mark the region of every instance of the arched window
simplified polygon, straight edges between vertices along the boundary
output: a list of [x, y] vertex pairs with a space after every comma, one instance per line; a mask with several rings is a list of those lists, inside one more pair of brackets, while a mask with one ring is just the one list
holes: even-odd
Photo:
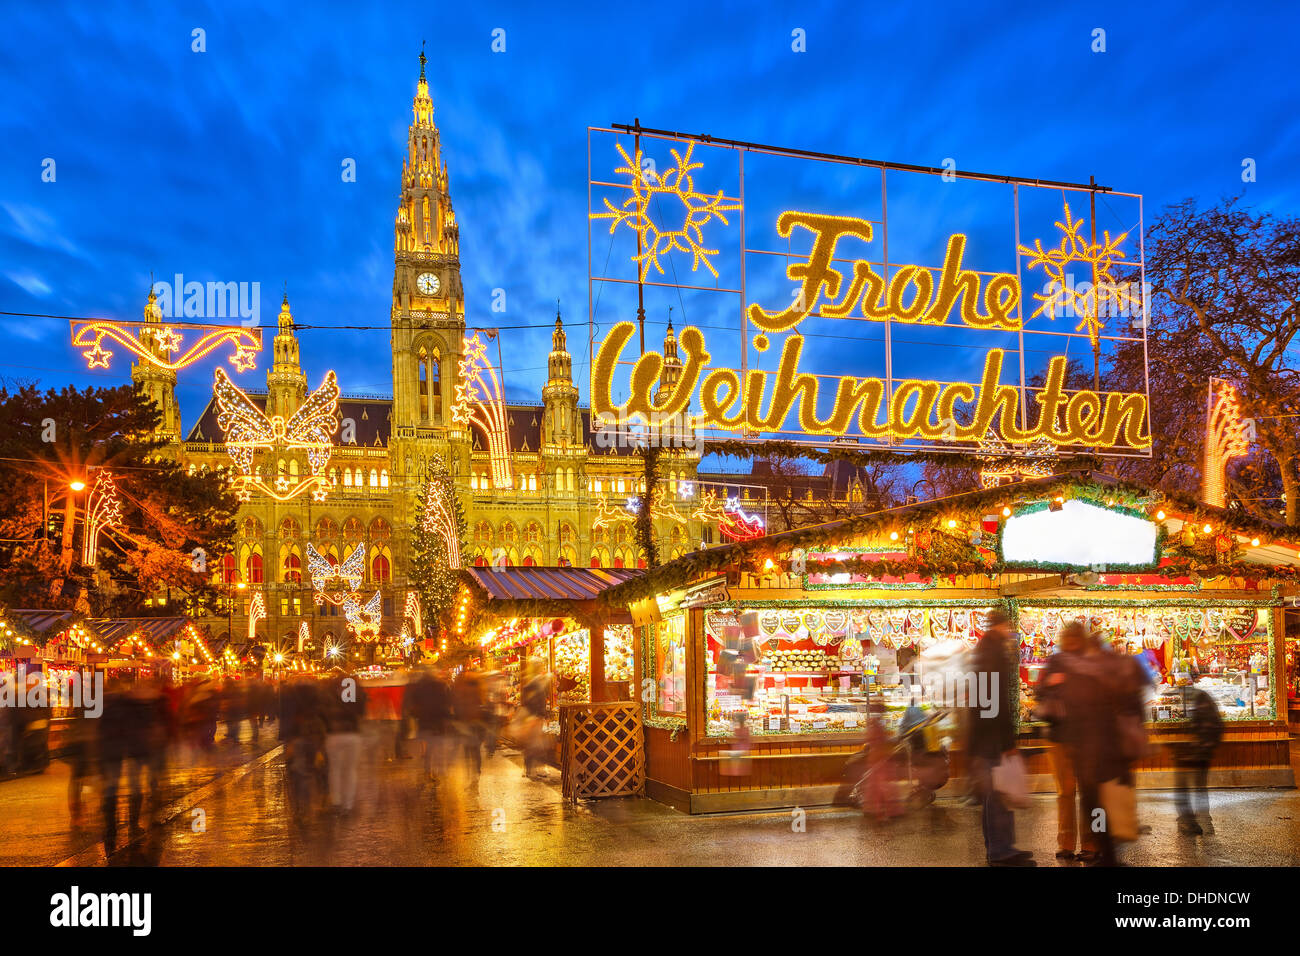
[[250, 584], [259, 584], [263, 583], [263, 559], [260, 552], [254, 552], [248, 556], [246, 564], [246, 575], [247, 579]]
[[430, 363], [429, 389], [430, 393], [431, 415], [432, 421], [437, 422], [441, 420], [442, 405], [441, 398], [441, 359], [439, 351], [435, 349], [432, 355]]
[[382, 469], [380, 473], [380, 488], [389, 488], [389, 474], [387, 469]]
[[390, 564], [388, 559], [383, 553], [379, 553], [374, 556], [371, 563], [372, 580], [378, 583], [387, 583], [390, 579]]
[[297, 479], [299, 475], [299, 468], [297, 459], [289, 459], [289, 476], [293, 479]]
[[421, 347], [418, 357], [418, 414], [421, 421], [429, 421], [429, 357], [427, 351]]
[[301, 583], [301, 560], [296, 551], [291, 550], [286, 554], [283, 565], [284, 573], [284, 579], [286, 582]]
[[517, 530], [515, 526], [512, 522], [507, 521], [501, 526], [500, 537], [501, 543], [508, 548], [517, 544]]
[[237, 562], [234, 553], [222, 556], [220, 567], [220, 578], [222, 583], [226, 585], [234, 585], [237, 575]]
[[345, 468], [343, 472], [344, 487], [353, 487], [353, 477], [351, 469]]
[[371, 468], [370, 475], [369, 487], [373, 488], [377, 488], [379, 484], [378, 477], [378, 470]]
[[535, 565], [533, 555], [529, 554], [524, 556], [523, 562], [523, 566], [531, 567]]
[[535, 545], [540, 543], [542, 536], [542, 530], [540, 525], [536, 521], [527, 523], [524, 530], [524, 540], [527, 545]]

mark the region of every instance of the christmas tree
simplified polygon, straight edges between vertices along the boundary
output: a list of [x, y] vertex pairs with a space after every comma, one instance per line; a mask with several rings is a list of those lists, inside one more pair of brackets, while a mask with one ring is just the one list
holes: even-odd
[[[418, 496], [418, 519], [413, 534], [409, 580], [419, 595], [426, 630], [446, 627], [457, 591], [457, 571], [461, 567], [466, 525], [461, 504], [452, 481], [440, 459], [434, 459]], [[422, 639], [427, 635], [419, 634], [416, 639]]]

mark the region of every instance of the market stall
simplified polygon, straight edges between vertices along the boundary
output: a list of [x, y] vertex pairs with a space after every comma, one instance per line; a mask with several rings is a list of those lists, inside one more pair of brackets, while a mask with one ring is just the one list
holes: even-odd
[[466, 617], [474, 622], [468, 636], [482, 647], [481, 666], [504, 677], [506, 701], [513, 707], [519, 704], [524, 687], [533, 679], [549, 674], [549, 699], [544, 727], [554, 737], [553, 760], [561, 768], [566, 796], [600, 796], [637, 791], [641, 788], [642, 746], [638, 708], [630, 703], [635, 664], [634, 636], [627, 610], [599, 602], [601, 592], [640, 574], [636, 570], [525, 567], [463, 569], [461, 599]]
[[1138, 767], [1139, 786], [1172, 785], [1171, 744], [1186, 739], [1185, 704], [1196, 688], [1214, 698], [1228, 725], [1210, 780], [1213, 786], [1292, 786], [1286, 716], [1283, 603], [1297, 581], [1297, 543], [1284, 539], [1285, 529], [1090, 473], [1075, 473], [1002, 486], [697, 552], [607, 592], [605, 599], [629, 607], [638, 630], [638, 670], [656, 689], [644, 706], [648, 795], [693, 812], [829, 803], [840, 782], [844, 762], [861, 747], [869, 719], [877, 714], [891, 733], [911, 702], [936, 715], [938, 733], [952, 749], [954, 775], [961, 775], [960, 652], [979, 639], [991, 607], [1006, 609], [1021, 636], [1019, 682], [1014, 689], [1022, 741], [1037, 786], [1052, 786], [1032, 703], [1038, 676], [1065, 622], [1080, 616], [1115, 652], [1139, 655], [1152, 681], [1146, 704], [1154, 750]]

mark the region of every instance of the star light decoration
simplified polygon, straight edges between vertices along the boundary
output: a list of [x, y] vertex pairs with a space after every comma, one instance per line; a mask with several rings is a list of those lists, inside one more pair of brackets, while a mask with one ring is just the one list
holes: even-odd
[[[218, 366], [215, 371], [214, 393], [218, 410], [218, 426], [224, 432], [227, 452], [240, 473], [231, 480], [240, 501], [249, 501], [254, 490], [280, 501], [290, 500], [310, 490], [313, 500], [324, 501], [329, 491], [322, 473], [329, 460], [333, 445], [332, 438], [339, 428], [338, 401], [340, 393], [335, 373], [331, 369], [320, 387], [309, 395], [298, 410], [287, 421], [279, 415], [269, 418]], [[305, 451], [309, 473], [294, 485], [286, 475], [278, 475], [272, 487], [253, 471], [255, 452], [272, 450]]]
[[110, 471], [100, 469], [97, 474], [91, 493], [88, 498], [83, 548], [82, 563], [91, 567], [95, 566], [100, 533], [105, 529], [117, 525], [121, 520], [120, 502], [114, 480]]
[[256, 643], [256, 630], [257, 622], [267, 618], [267, 610], [265, 600], [261, 591], [255, 591], [250, 599], [248, 614], [248, 644]]
[[[404, 618], [409, 619], [414, 626], [414, 634], [423, 635], [423, 626], [422, 611], [418, 593], [412, 590], [407, 593], [406, 603], [404, 611]], [[409, 643], [405, 639], [403, 643]], [[404, 624], [404, 634], [406, 633]]]
[[486, 346], [479, 333], [463, 338], [455, 400], [452, 409], [452, 420], [461, 426], [477, 425], [482, 429], [487, 439], [493, 487], [500, 489], [513, 488], [513, 473], [509, 442], [508, 421], [501, 378], [496, 369], [486, 360]]
[[[1064, 206], [1064, 221], [1054, 223], [1063, 236], [1058, 247], [1047, 250], [1039, 238], [1033, 248], [1019, 244], [1018, 253], [1029, 257], [1028, 268], [1042, 267], [1052, 281], [1047, 294], [1035, 293], [1034, 298], [1042, 303], [1032, 316], [1046, 315], [1052, 320], [1058, 315], [1070, 315], [1080, 318], [1075, 330], [1087, 330], [1094, 350], [1098, 347], [1099, 336], [1103, 327], [1102, 314], [1117, 315], [1131, 307], [1142, 310], [1142, 296], [1129, 291], [1128, 284], [1119, 282], [1112, 273], [1115, 265], [1127, 255], [1120, 247], [1127, 238], [1127, 231], [1114, 237], [1105, 229], [1102, 242], [1089, 241], [1079, 234], [1084, 220], [1073, 218], [1067, 202]], [[1072, 264], [1086, 265], [1090, 270], [1089, 281], [1076, 285], [1066, 277]]]
[[[162, 313], [156, 303], [156, 296], [151, 292], [143, 322], [121, 322], [110, 320], [70, 320], [72, 347], [82, 349], [89, 369], [109, 368], [114, 351], [104, 348], [105, 341], [120, 345], [142, 361], [164, 370], [177, 371], [203, 359], [216, 350], [228, 344], [235, 347], [228, 360], [239, 372], [253, 368], [262, 346], [261, 329], [235, 325], [221, 325], [198, 323], [177, 323], [162, 325]], [[187, 348], [183, 349], [184, 339], [191, 332], [198, 333], [198, 338]]]
[[[675, 249], [692, 255], [692, 272], [703, 264], [716, 279], [718, 272], [708, 257], [717, 255], [719, 250], [703, 246], [703, 228], [715, 218], [729, 225], [725, 212], [741, 209], [740, 201], [724, 196], [722, 189], [713, 195], [697, 191], [692, 172], [703, 168], [703, 163], [691, 161], [695, 143], [690, 142], [682, 155], [675, 148], [670, 151], [676, 163], [657, 175], [643, 168], [644, 156], [639, 147], [631, 157], [621, 143], [615, 145], [625, 164], [615, 169], [615, 174], [629, 176], [631, 195], [619, 206], [604, 197], [605, 212], [590, 214], [592, 219], [609, 219], [611, 236], [621, 224], [638, 234], [641, 252], [631, 258], [639, 267], [641, 279], [645, 279], [652, 266], [661, 276], [665, 271], [659, 259]], [[656, 214], [664, 216], [664, 223], [657, 223], [650, 213], [653, 202]]]
[[421, 527], [424, 531], [436, 534], [443, 542], [449, 568], [453, 570], [461, 568], [460, 540], [452, 504], [448, 498], [450, 484], [445, 481], [432, 480], [429, 484], [424, 513], [421, 517]]

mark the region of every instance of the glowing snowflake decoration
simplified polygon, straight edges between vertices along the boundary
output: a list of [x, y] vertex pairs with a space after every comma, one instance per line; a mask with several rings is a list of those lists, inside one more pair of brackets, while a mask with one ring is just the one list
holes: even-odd
[[[1077, 316], [1079, 320], [1076, 330], [1087, 330], [1095, 350], [1102, 327], [1101, 314], [1118, 315], [1131, 306], [1141, 310], [1142, 298], [1113, 276], [1114, 265], [1127, 256], [1120, 246], [1128, 237], [1127, 231], [1113, 238], [1108, 230], [1103, 232], [1103, 242], [1088, 241], [1079, 234], [1084, 220], [1073, 218], [1067, 202], [1064, 207], [1064, 221], [1054, 223], [1062, 234], [1060, 246], [1045, 250], [1041, 240], [1035, 240], [1035, 247], [1018, 246], [1019, 253], [1029, 256], [1029, 268], [1041, 266], [1052, 281], [1048, 294], [1035, 294], [1034, 298], [1042, 303], [1032, 316], [1045, 315], [1054, 320], [1058, 314]], [[1067, 279], [1067, 272], [1072, 264], [1086, 265], [1090, 269], [1092, 281], [1076, 285]]]
[[[693, 255], [692, 272], [702, 264], [717, 278], [718, 272], [708, 257], [717, 255], [719, 250], [703, 246], [703, 228], [715, 218], [729, 225], [725, 212], [741, 209], [740, 202], [726, 198], [721, 190], [712, 195], [696, 191], [692, 172], [703, 167], [702, 163], [691, 161], [694, 143], [689, 143], [683, 156], [675, 149], [670, 150], [676, 164], [657, 175], [642, 168], [643, 154], [639, 148], [632, 158], [620, 143], [616, 146], [625, 163], [614, 172], [630, 178], [631, 195], [618, 207], [607, 198], [603, 199], [606, 212], [590, 214], [592, 219], [609, 219], [611, 235], [621, 223], [639, 235], [641, 252], [631, 258], [639, 264], [641, 279], [645, 278], [652, 265], [661, 276], [665, 271], [659, 259], [676, 249]], [[656, 213], [662, 215], [665, 221], [659, 224], [650, 215], [653, 201]], [[676, 220], [673, 210], [680, 212], [680, 227], [669, 228]]]

